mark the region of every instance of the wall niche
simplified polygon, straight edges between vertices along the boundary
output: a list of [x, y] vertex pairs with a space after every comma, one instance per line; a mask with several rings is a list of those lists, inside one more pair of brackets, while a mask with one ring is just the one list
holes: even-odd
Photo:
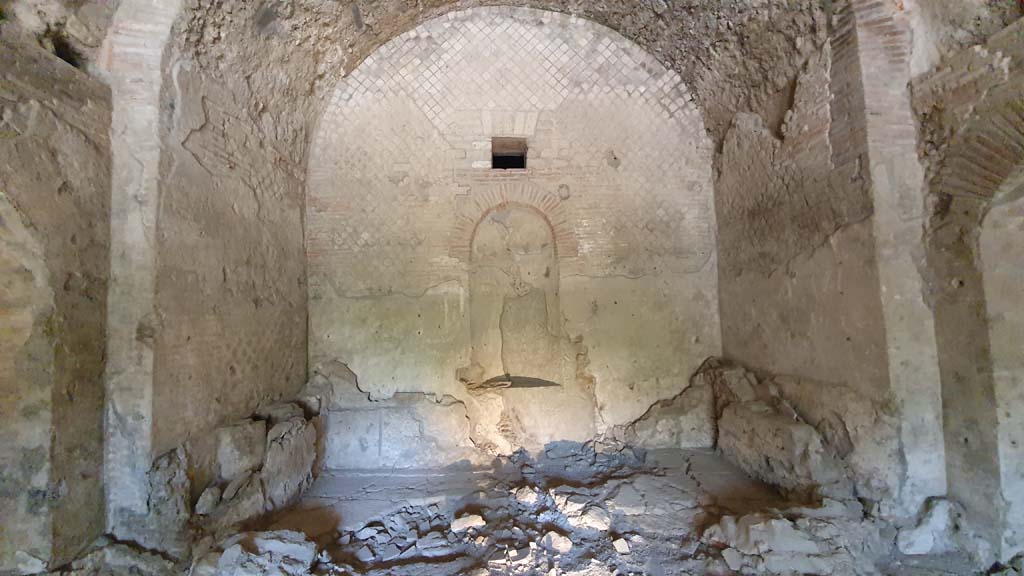
[[487, 212], [478, 224], [472, 240], [469, 277], [470, 297], [471, 365], [459, 371], [459, 378], [472, 387], [496, 388], [557, 386], [563, 381], [562, 352], [563, 339], [559, 304], [559, 270], [553, 230], [546, 217], [535, 208], [505, 203]]

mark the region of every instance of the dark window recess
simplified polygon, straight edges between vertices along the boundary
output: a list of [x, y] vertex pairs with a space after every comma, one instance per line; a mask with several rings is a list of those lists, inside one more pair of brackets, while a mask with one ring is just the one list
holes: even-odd
[[492, 169], [526, 169], [527, 143], [525, 138], [495, 137], [492, 140]]

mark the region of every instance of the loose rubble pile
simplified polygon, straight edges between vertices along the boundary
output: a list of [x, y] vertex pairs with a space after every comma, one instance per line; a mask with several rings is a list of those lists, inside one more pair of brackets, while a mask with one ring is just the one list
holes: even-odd
[[[898, 474], [898, 426], [887, 407], [841, 386], [825, 383], [757, 373], [719, 359], [710, 359], [693, 378], [694, 385], [710, 387], [713, 391], [718, 450], [750, 475], [788, 491], [811, 497], [849, 498], [858, 497], [878, 501], [893, 498], [888, 487], [897, 484], [887, 479]], [[843, 401], [838, 407], [828, 402], [841, 397]]]
[[[880, 449], [865, 428], [887, 423], [885, 411], [851, 398], [843, 413], [819, 415], [813, 402], [801, 396], [803, 385], [713, 360], [697, 373], [686, 392], [647, 415], [623, 437], [590, 443], [553, 442], [535, 456], [522, 451], [494, 460], [488, 473], [479, 475], [479, 465], [436, 471], [430, 482], [460, 481], [458, 490], [431, 495], [410, 486], [410, 498], [398, 496], [352, 523], [350, 510], [328, 514], [330, 528], [318, 532], [264, 518], [264, 531], [252, 531], [254, 517], [281, 508], [307, 487], [316, 466], [317, 431], [342, 403], [338, 396], [359, 393], [354, 376], [341, 364], [320, 371], [296, 402], [270, 406], [252, 419], [218, 430], [216, 437], [216, 474], [194, 507], [206, 535], [194, 550], [190, 574], [201, 576], [244, 574], [300, 575], [305, 574], [727, 574], [872, 574], [895, 554], [940, 554], [956, 550], [955, 507], [944, 501], [933, 502], [918, 524], [901, 530], [875, 518], [872, 486], [857, 482], [857, 456], [865, 450]], [[656, 458], [623, 442], [640, 433], [677, 439], [691, 434], [691, 428], [665, 426], [706, 409], [714, 428], [700, 433], [717, 441], [718, 452], [658, 450]], [[370, 474], [364, 495], [391, 489]], [[335, 504], [326, 496], [317, 505], [328, 511]], [[846, 435], [836, 435], [837, 417]], [[324, 472], [350, 478], [352, 472]], [[243, 520], [250, 531], [236, 533]]]
[[394, 569], [398, 565], [426, 564], [436, 572], [438, 560], [449, 560], [443, 571], [454, 574], [472, 568], [498, 574], [523, 574], [575, 566], [596, 558], [609, 565], [617, 563], [615, 557], [630, 554], [630, 545], [624, 536], [610, 531], [612, 518], [605, 505], [595, 501], [592, 490], [562, 486], [545, 491], [529, 484], [505, 491], [498, 487], [484, 494], [471, 506], [450, 518], [441, 512], [438, 506], [405, 508], [357, 531], [344, 534], [335, 549], [336, 557], [353, 560], [353, 564], [373, 571]]
[[236, 576], [259, 574], [278, 576], [295, 576], [309, 573], [317, 558], [316, 545], [308, 541], [304, 534], [288, 531], [243, 533], [233, 536], [220, 544], [221, 548], [218, 552], [205, 555], [192, 566], [191, 574], [197, 576]]
[[[612, 531], [614, 498], [609, 497], [619, 486], [606, 481], [626, 478], [648, 469], [640, 455], [629, 450], [609, 453], [598, 453], [592, 446], [558, 442], [535, 460], [520, 452], [500, 467], [500, 480], [450, 504], [406, 505], [353, 530], [320, 537], [320, 555], [315, 544], [300, 545], [293, 531], [280, 531], [235, 536], [223, 542], [194, 565], [192, 574], [226, 574], [245, 564], [250, 569], [268, 563], [276, 555], [286, 566], [281, 574], [324, 573], [401, 574], [530, 574], [586, 568], [594, 560], [604, 567], [627, 562], [634, 545], [643, 540], [638, 534]], [[277, 540], [276, 550], [266, 544], [270, 540]]]
[[[483, 466], [473, 463], [420, 471], [319, 469], [323, 431], [342, 395], [360, 393], [349, 370], [340, 364], [318, 373], [294, 403], [284, 402], [262, 408], [253, 417], [216, 430], [211, 445], [188, 444], [162, 458], [151, 473], [163, 520], [185, 521], [182, 546], [164, 540], [161, 549], [141, 543], [105, 542], [68, 568], [67, 574], [189, 574], [193, 576], [272, 575], [428, 575], [795, 574], [900, 574], [910, 565], [916, 574], [970, 573], [969, 561], [961, 571], [922, 567], [921, 562], [936, 555], [963, 558], [971, 536], [960, 527], [961, 510], [952, 501], [930, 499], [915, 525], [900, 528], [884, 520], [869, 484], [857, 483], [857, 455], [872, 448], [866, 426], [886, 420], [884, 412], [850, 400], [841, 414], [818, 415], [813, 402], [801, 397], [801, 384], [709, 360], [684, 393], [645, 416], [642, 427], [660, 438], [678, 438], [692, 430], [662, 424], [705, 408], [712, 414], [718, 450], [637, 449], [617, 437], [587, 442], [553, 441], [536, 455], [521, 450]], [[190, 483], [204, 486], [194, 506], [189, 506]], [[1018, 568], [1010, 564], [997, 574], [1012, 576]], [[836, 433], [838, 418], [846, 435]], [[627, 438], [642, 428], [626, 430]]]
[[249, 419], [235, 425], [218, 429], [215, 461], [217, 470], [215, 480], [203, 491], [194, 508], [197, 519], [204, 528], [215, 531], [225, 529], [289, 504], [312, 482], [317, 451], [317, 418], [308, 419], [302, 407], [293, 403], [279, 403], [261, 411], [257, 416], [263, 419]]
[[877, 570], [875, 564], [887, 555], [891, 539], [884, 523], [866, 519], [856, 505], [830, 501], [818, 509], [799, 508], [753, 513], [738, 517], [726, 515], [704, 532], [702, 542], [712, 547], [733, 571], [752, 574], [874, 574]]
[[[306, 537], [290, 529], [241, 534], [221, 542], [193, 565], [192, 575], [235, 574], [366, 574], [370, 575], [649, 574], [876, 574], [875, 564], [889, 553], [896, 533], [882, 523], [868, 520], [857, 502], [829, 500], [810, 506], [792, 506], [765, 486], [756, 484], [706, 450], [682, 454], [677, 466], [665, 463], [666, 453], [653, 458], [629, 449], [599, 450], [590, 444], [554, 443], [535, 460], [523, 453], [496, 463], [493, 473], [470, 493], [429, 503], [407, 504], [380, 514], [353, 528]], [[713, 480], [720, 480], [721, 491], [708, 487]], [[739, 488], [745, 496], [729, 494]]]

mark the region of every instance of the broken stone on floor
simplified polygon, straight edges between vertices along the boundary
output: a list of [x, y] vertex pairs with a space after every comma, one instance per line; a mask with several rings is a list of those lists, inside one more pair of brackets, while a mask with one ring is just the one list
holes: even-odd
[[[302, 394], [303, 402], [272, 404], [250, 418], [217, 430], [209, 460], [191, 444], [165, 455], [151, 477], [176, 513], [163, 519], [181, 523], [189, 489], [186, 468], [209, 480], [194, 502], [190, 527], [198, 534], [189, 571], [193, 576], [344, 574], [393, 575], [669, 574], [738, 573], [871, 575], [875, 565], [905, 566], [938, 554], [957, 554], [971, 535], [957, 532], [957, 507], [942, 499], [932, 499], [915, 525], [896, 528], [874, 515], [871, 500], [854, 498], [849, 474], [861, 436], [838, 439], [831, 428], [812, 426], [790, 402], [810, 410], [801, 398], [792, 398], [794, 385], [723, 363], [710, 362], [694, 378], [690, 388], [709, 391], [706, 406], [714, 418], [719, 450], [639, 449], [613, 439], [589, 442], [555, 441], [535, 453], [520, 450], [482, 466], [478, 461], [444, 468], [373, 470], [320, 469], [317, 456], [324, 447], [319, 422], [342, 415], [331, 407], [340, 394], [372, 403], [343, 364], [334, 365], [332, 379], [317, 373]], [[113, 562], [125, 552], [112, 543], [93, 555], [90, 566]], [[672, 412], [654, 411], [643, 417], [648, 426]], [[398, 403], [371, 410], [405, 409]], [[419, 411], [420, 398], [405, 407]], [[139, 557], [140, 571], [151, 560]]]
[[915, 526], [905, 528], [899, 531], [897, 539], [897, 546], [902, 554], [909, 555], [941, 554], [951, 552], [957, 549], [956, 536], [956, 518], [960, 513], [953, 504], [945, 499], [932, 499], [926, 504], [926, 508], [918, 522]]
[[[806, 407], [790, 385], [728, 364], [710, 363], [694, 377], [691, 388], [714, 392], [705, 398], [716, 428], [719, 450], [637, 449], [614, 439], [582, 443], [556, 440], [535, 453], [522, 450], [482, 465], [477, 461], [447, 468], [352, 471], [326, 468], [313, 484], [321, 442], [317, 423], [341, 415], [332, 408], [339, 395], [374, 405], [345, 366], [338, 363], [331, 378], [316, 373], [303, 393], [301, 417], [294, 402], [271, 406], [217, 434], [213, 479], [195, 501], [196, 526], [205, 532], [205, 551], [194, 562], [192, 574], [530, 574], [644, 573], [657, 566], [667, 574], [725, 571], [782, 575], [795, 568], [806, 574], [858, 574], [889, 557], [896, 533], [853, 496], [848, 477], [859, 436], [844, 444], [826, 427], [813, 427], [792, 404]], [[936, 500], [918, 524], [899, 531], [899, 550], [905, 554], [932, 554], [947, 550], [949, 507]], [[371, 410], [421, 410], [416, 404], [384, 404]], [[667, 413], [654, 411], [644, 418], [652, 424]], [[772, 454], [771, 464], [757, 463], [757, 454]]]
[[[888, 553], [883, 524], [867, 519], [857, 501], [793, 502], [782, 494], [745, 476], [741, 471], [710, 451], [657, 450], [641, 455], [616, 449], [602, 451], [589, 444], [560, 443], [535, 458], [522, 454], [507, 460], [497, 459], [491, 468], [471, 470], [433, 470], [392, 476], [369, 473], [360, 481], [350, 475], [326, 474], [295, 510], [281, 513], [267, 526], [274, 530], [308, 530], [322, 552], [314, 573], [344, 570], [373, 575], [540, 574], [627, 574], [631, 573], [700, 574], [732, 570], [743, 573], [787, 574], [793, 566], [809, 574], [868, 574], [859, 567], [872, 566]], [[315, 528], [308, 518], [333, 516], [349, 527], [338, 531], [338, 521]], [[421, 498], [402, 500], [407, 489]], [[338, 481], [338, 492], [328, 487]]]
[[238, 534], [218, 544], [218, 549], [209, 552], [197, 560], [191, 569], [190, 576], [232, 576], [255, 575], [280, 576], [298, 576], [310, 574], [317, 555], [317, 546], [300, 533], [291, 531], [274, 531], [270, 532], [253, 532]]

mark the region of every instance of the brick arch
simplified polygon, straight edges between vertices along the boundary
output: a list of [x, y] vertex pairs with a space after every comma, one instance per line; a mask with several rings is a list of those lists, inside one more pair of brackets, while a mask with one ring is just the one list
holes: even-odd
[[927, 140], [941, 144], [937, 150], [925, 150], [931, 161], [928, 192], [980, 201], [984, 205], [1013, 193], [1024, 183], [1024, 96], [1024, 46], [1018, 41], [1024, 30], [1024, 22], [1018, 21], [989, 39], [985, 45], [962, 51], [933, 72], [914, 82], [915, 107], [920, 115]]
[[578, 256], [578, 241], [569, 217], [559, 197], [529, 182], [515, 182], [489, 186], [456, 199], [456, 221], [449, 239], [449, 256], [469, 264], [473, 239], [478, 226], [489, 214], [506, 206], [520, 206], [533, 209], [545, 219], [551, 228], [558, 259]]
[[975, 108], [974, 113], [961, 130], [954, 136], [937, 167], [932, 180], [931, 191], [957, 196], [969, 196], [985, 201], [992, 201], [1012, 192], [1024, 183], [1024, 99], [1021, 95], [1024, 88], [1024, 77], [1015, 82], [1010, 82], [1002, 85]]

